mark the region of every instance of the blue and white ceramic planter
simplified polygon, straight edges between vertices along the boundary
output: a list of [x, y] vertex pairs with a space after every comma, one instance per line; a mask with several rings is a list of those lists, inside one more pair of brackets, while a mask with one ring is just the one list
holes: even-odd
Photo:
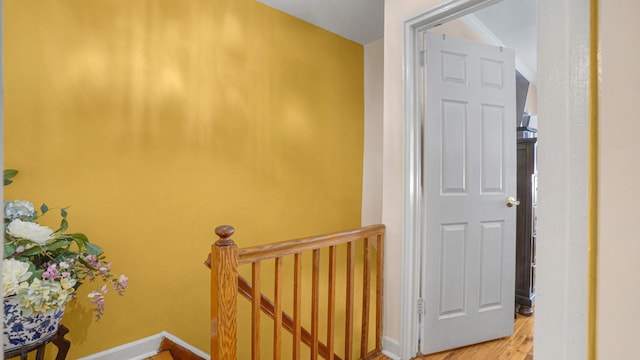
[[43, 338], [47, 337], [53, 334], [57, 331], [64, 312], [64, 308], [57, 309], [46, 313], [37, 313], [30, 316], [24, 316], [18, 306], [18, 302], [14, 295], [4, 299], [4, 352], [9, 351], [24, 346], [32, 344]]

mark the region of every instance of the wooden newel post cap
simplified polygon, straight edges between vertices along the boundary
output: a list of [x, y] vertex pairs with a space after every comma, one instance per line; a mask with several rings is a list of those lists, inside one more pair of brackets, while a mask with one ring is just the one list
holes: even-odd
[[235, 229], [231, 226], [227, 225], [220, 225], [222, 226], [218, 226], [215, 230], [215, 232], [219, 237], [220, 239], [214, 243], [218, 246], [229, 246], [233, 244], [233, 241], [229, 238], [235, 233]]

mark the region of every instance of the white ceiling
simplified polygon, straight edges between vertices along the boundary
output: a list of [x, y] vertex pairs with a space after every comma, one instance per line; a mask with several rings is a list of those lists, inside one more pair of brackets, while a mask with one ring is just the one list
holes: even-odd
[[358, 43], [364, 44], [383, 37], [384, 27], [384, 0], [256, 0], [262, 3], [332, 32]]
[[[358, 43], [364, 44], [382, 37], [384, 32], [384, 0], [256, 0], [265, 4]], [[497, 4], [473, 13], [478, 21], [496, 38], [505, 46], [516, 50], [516, 55], [521, 64], [528, 68], [530, 74], [525, 74], [526, 71], [521, 71], [531, 82], [535, 83], [536, 63], [536, 0], [505, 0]]]
[[536, 0], [505, 0], [497, 4], [478, 11], [473, 14], [504, 46], [515, 50], [517, 61], [516, 68], [531, 82], [536, 84], [537, 66], [537, 59], [536, 12]]

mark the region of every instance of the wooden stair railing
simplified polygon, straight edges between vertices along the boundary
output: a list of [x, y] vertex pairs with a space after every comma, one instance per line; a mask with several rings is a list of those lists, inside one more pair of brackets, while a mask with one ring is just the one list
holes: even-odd
[[[373, 225], [349, 231], [247, 248], [239, 250], [230, 238], [235, 230], [230, 226], [220, 226], [215, 230], [220, 239], [214, 244], [206, 263], [211, 269], [211, 359], [228, 360], [237, 360], [237, 292], [251, 300], [252, 314], [252, 360], [260, 359], [260, 311], [269, 315], [273, 320], [273, 359], [281, 359], [282, 327], [293, 335], [293, 359], [300, 359], [301, 342], [309, 346], [312, 360], [320, 356], [326, 359], [339, 360], [335, 353], [334, 344], [336, 273], [336, 247], [345, 243], [347, 248], [345, 322], [345, 360], [352, 360], [355, 291], [354, 287], [355, 269], [355, 242], [363, 239], [362, 278], [362, 314], [360, 350], [360, 359], [370, 359], [380, 354], [382, 347], [382, 309], [384, 225]], [[327, 345], [319, 342], [319, 307], [320, 251], [328, 247], [329, 262], [328, 274]], [[302, 252], [312, 251], [311, 331], [301, 327]], [[293, 317], [282, 312], [282, 258], [288, 255], [294, 256], [293, 303]], [[260, 267], [262, 260], [275, 259], [274, 302], [269, 301], [260, 291]], [[369, 351], [369, 325], [371, 302], [371, 252], [370, 243], [373, 237], [377, 251], [376, 255], [375, 304], [375, 347]], [[252, 264], [252, 285], [238, 275], [238, 267], [242, 264]]]
[[[251, 284], [240, 275], [238, 277], [238, 292], [250, 301], [253, 301], [253, 292]], [[265, 296], [261, 294], [260, 307], [263, 313], [267, 314], [271, 318], [275, 320], [275, 305]], [[292, 334], [296, 328], [295, 321], [287, 314], [283, 312], [282, 315], [282, 324], [285, 329]], [[302, 327], [300, 337], [303, 343], [311, 347], [312, 338], [310, 333]], [[326, 345], [320, 342], [318, 345], [319, 350], [319, 355], [325, 359], [329, 358], [328, 349]], [[341, 360], [341, 358], [334, 354], [334, 360]]]

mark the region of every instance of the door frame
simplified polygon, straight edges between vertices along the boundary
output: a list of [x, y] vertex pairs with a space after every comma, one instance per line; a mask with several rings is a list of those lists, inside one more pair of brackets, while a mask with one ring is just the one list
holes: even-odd
[[[538, 0], [537, 8], [538, 36], [538, 113], [541, 120], [540, 133], [539, 174], [553, 174], [553, 179], [541, 175], [539, 186], [538, 257], [536, 322], [535, 331], [535, 356], [542, 359], [557, 356], [568, 359], [585, 359], [587, 354], [588, 250], [588, 222], [586, 210], [588, 206], [589, 94], [589, 0]], [[420, 109], [420, 73], [418, 53], [419, 32], [501, 1], [497, 0], [452, 0], [432, 8], [405, 21], [403, 38], [404, 110], [404, 150], [402, 267], [401, 318], [401, 349], [403, 359], [409, 359], [417, 353], [420, 334], [418, 318], [420, 282], [421, 238], [423, 224], [421, 220], [422, 144], [422, 121]], [[559, 23], [568, 24], [562, 27], [552, 26]]]

